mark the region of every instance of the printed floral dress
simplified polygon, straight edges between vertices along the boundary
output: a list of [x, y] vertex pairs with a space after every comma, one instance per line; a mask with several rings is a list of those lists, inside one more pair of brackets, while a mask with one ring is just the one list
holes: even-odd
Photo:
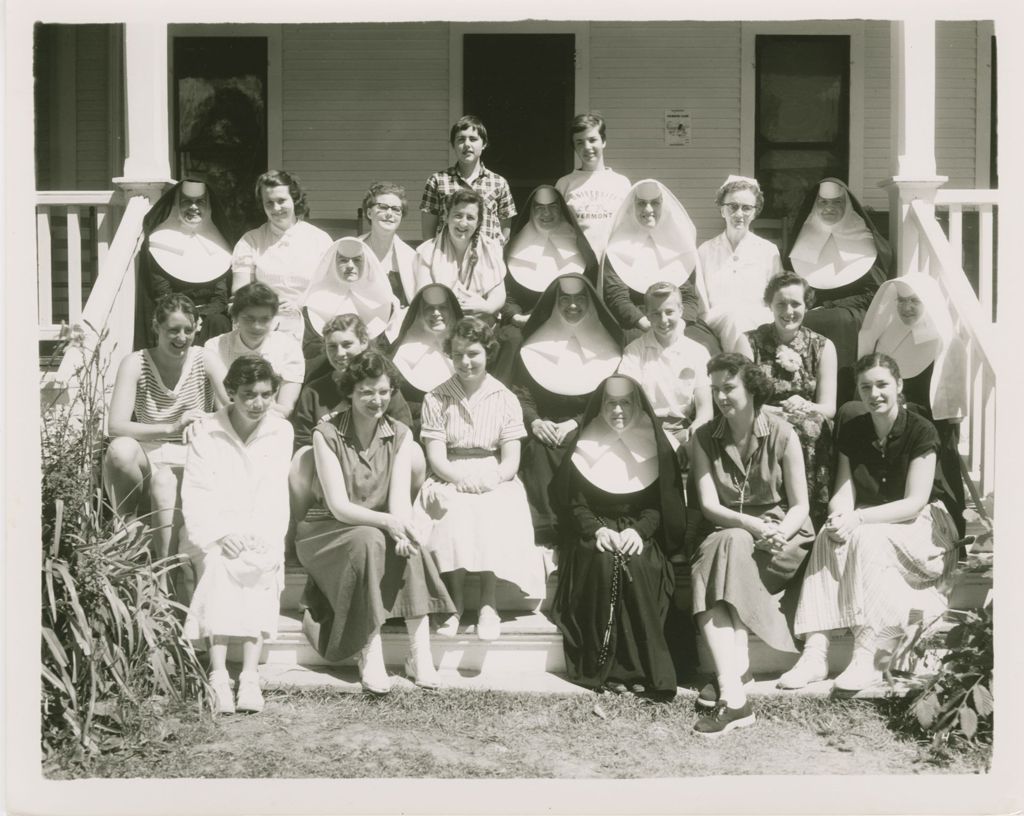
[[[824, 336], [802, 326], [789, 344], [780, 342], [774, 324], [769, 322], [747, 333], [754, 360], [773, 381], [774, 393], [767, 404], [771, 406], [779, 406], [791, 396], [798, 395], [811, 402], [816, 400], [818, 364], [826, 341]], [[803, 448], [810, 505], [810, 516], [816, 528], [820, 528], [828, 513], [827, 508], [832, 485], [832, 435], [831, 422], [816, 410], [789, 410], [778, 408], [796, 432]]]

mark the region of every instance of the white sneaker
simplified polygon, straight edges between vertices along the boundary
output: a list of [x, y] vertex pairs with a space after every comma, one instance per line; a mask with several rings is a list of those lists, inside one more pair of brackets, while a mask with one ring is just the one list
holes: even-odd
[[874, 655], [863, 653], [855, 652], [854, 656], [847, 668], [837, 677], [834, 684], [836, 689], [841, 691], [856, 692], [870, 687], [880, 682], [882, 678], [882, 672], [875, 667]]
[[260, 688], [258, 672], [242, 672], [239, 677], [239, 684], [236, 709], [240, 712], [251, 712], [258, 713], [264, 709], [264, 699]]
[[220, 670], [210, 672], [209, 680], [214, 692], [214, 705], [216, 713], [223, 714], [235, 713], [236, 709], [231, 680], [226, 670]]
[[451, 614], [437, 627], [436, 632], [440, 636], [452, 638], [457, 637], [460, 623], [460, 617], [456, 614]]
[[824, 656], [815, 652], [809, 653], [805, 651], [801, 655], [796, 664], [789, 670], [780, 676], [777, 682], [777, 689], [794, 690], [803, 688], [809, 684], [827, 679], [828, 673], [827, 661]]
[[501, 635], [501, 619], [497, 612], [489, 606], [485, 606], [480, 609], [478, 618], [477, 631], [477, 638], [483, 641], [493, 641], [499, 639]]

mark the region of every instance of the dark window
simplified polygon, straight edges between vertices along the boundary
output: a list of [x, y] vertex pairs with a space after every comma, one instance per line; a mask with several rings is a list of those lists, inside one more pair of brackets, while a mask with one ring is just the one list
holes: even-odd
[[763, 217], [778, 218], [790, 215], [799, 205], [806, 190], [823, 177], [833, 176], [848, 182], [849, 166], [849, 78], [850, 46], [848, 36], [761, 36], [756, 39], [755, 173], [765, 192], [766, 200]]

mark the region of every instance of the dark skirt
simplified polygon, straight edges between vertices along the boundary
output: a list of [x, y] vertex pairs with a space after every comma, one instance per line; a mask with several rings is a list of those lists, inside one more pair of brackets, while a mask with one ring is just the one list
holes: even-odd
[[549, 447], [535, 437], [529, 437], [523, 441], [519, 475], [525, 488], [529, 504], [536, 542], [544, 544], [556, 544], [558, 540], [557, 533], [557, 515], [550, 502], [549, 487], [555, 473], [568, 451], [572, 450], [578, 431], [572, 431], [562, 446], [555, 448]]
[[[574, 683], [596, 689], [608, 682], [644, 685], [648, 691], [675, 694], [676, 673], [664, 632], [665, 623], [675, 584], [670, 564], [653, 541], [647, 541], [641, 554], [626, 559], [627, 576], [612, 553], [598, 551], [592, 544], [563, 548], [559, 565], [559, 580], [551, 615], [562, 634], [568, 676]], [[617, 583], [617, 601], [612, 608], [613, 582]], [[606, 632], [608, 636], [605, 660], [601, 659]]]
[[451, 613], [455, 610], [431, 554], [419, 552], [407, 558], [397, 555], [394, 543], [379, 529], [367, 526], [347, 526], [333, 519], [303, 522], [297, 527], [296, 548], [298, 558], [309, 574], [303, 599], [313, 620], [320, 624], [316, 648], [326, 660], [341, 661], [359, 652], [387, 619], [419, 617], [431, 613]]
[[[693, 610], [695, 614], [707, 611], [716, 603], [723, 602], [732, 606], [742, 623], [769, 646], [782, 652], [797, 652], [788, 622], [777, 595], [791, 588], [790, 584], [799, 571], [814, 542], [814, 530], [809, 518], [780, 552], [772, 553], [756, 549], [750, 532], [737, 528], [717, 529], [704, 539], [692, 561], [693, 597]], [[781, 507], [761, 508], [749, 507], [744, 512], [751, 515], [768, 516], [781, 520], [785, 514]]]

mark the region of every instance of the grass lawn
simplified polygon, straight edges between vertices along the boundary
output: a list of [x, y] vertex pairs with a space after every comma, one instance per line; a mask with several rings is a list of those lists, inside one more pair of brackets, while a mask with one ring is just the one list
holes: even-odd
[[435, 693], [399, 689], [381, 700], [328, 688], [267, 691], [267, 706], [263, 714], [214, 717], [194, 710], [154, 711], [132, 748], [82, 765], [53, 762], [43, 769], [50, 778], [108, 777], [113, 778], [345, 778], [362, 777], [493, 778], [680, 777], [731, 774], [865, 774], [984, 773], [991, 762], [991, 746], [971, 746], [939, 762], [913, 740], [894, 734], [887, 725], [886, 702], [831, 700], [813, 697], [753, 696], [758, 723], [711, 741], [691, 733], [695, 716], [692, 695], [661, 706], [627, 696], [563, 695], [454, 690]]

